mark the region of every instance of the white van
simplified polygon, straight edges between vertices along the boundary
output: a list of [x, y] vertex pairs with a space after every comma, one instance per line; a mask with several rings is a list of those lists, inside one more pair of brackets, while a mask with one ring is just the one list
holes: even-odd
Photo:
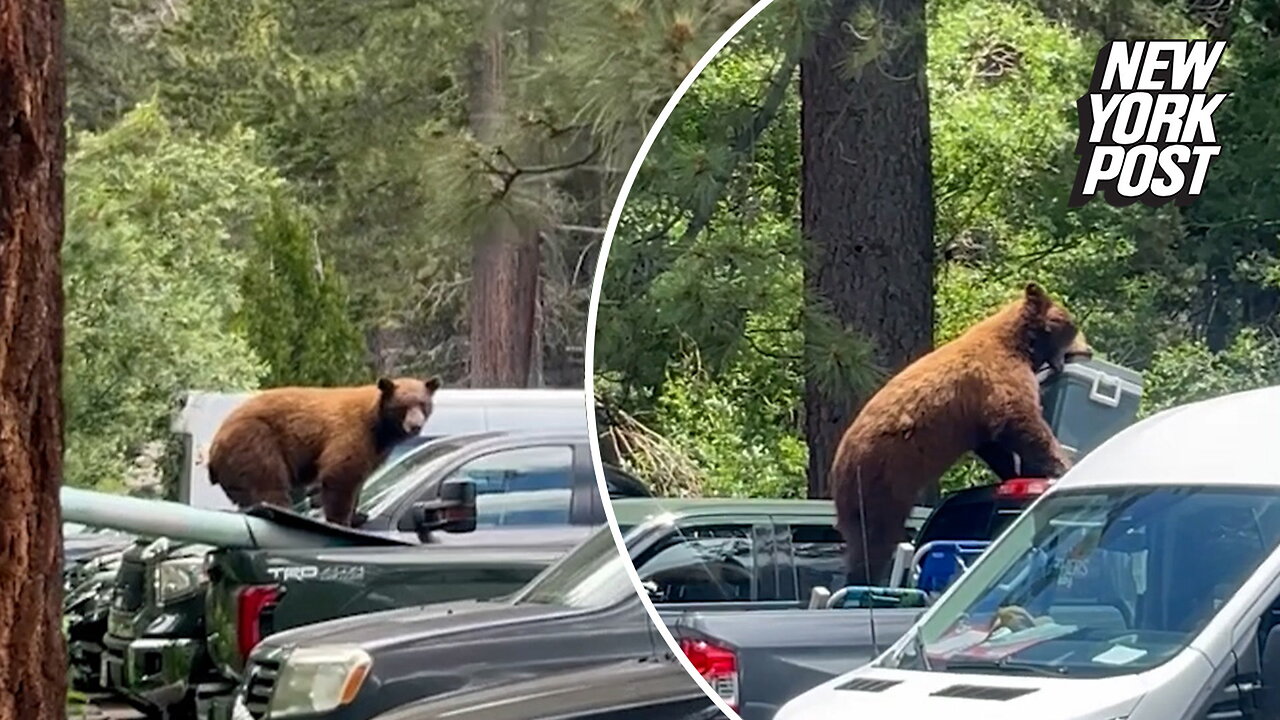
[[1280, 386], [1226, 396], [1165, 411], [1123, 431], [1083, 458], [1018, 518], [901, 639], [869, 665], [825, 683], [793, 699], [779, 710], [775, 720], [804, 720], [835, 717], [970, 720], [1139, 720], [1280, 719], [1280, 430]]
[[[421, 442], [444, 436], [496, 431], [581, 431], [585, 437], [589, 433], [587, 396], [583, 390], [563, 389], [493, 389], [443, 388], [434, 395], [432, 412], [420, 433]], [[253, 393], [232, 393], [190, 392], [170, 427], [186, 444], [185, 461], [179, 486], [179, 502], [207, 509], [235, 509], [222, 489], [209, 483], [206, 464], [208, 447], [222, 421], [240, 404], [251, 397]], [[413, 443], [407, 443], [400, 450], [407, 450]]]

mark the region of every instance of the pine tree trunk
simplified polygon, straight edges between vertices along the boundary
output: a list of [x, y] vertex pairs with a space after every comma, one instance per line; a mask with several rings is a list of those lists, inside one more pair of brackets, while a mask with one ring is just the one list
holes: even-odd
[[[529, 381], [534, 343], [535, 308], [541, 253], [536, 238], [523, 237], [520, 229], [504, 214], [494, 211], [474, 241], [470, 292], [469, 367], [470, 384], [474, 387], [526, 387]], [[504, 30], [500, 7], [491, 11], [483, 37], [473, 50], [470, 93], [470, 126], [477, 140], [486, 144], [498, 142], [504, 119], [506, 68], [504, 53]]]
[[0, 0], [0, 498], [0, 638], [0, 720], [42, 720], [65, 717], [66, 653], [61, 627], [61, 530], [59, 496], [62, 446], [62, 409], [60, 395], [63, 307], [60, 254], [63, 231], [64, 87], [62, 56], [63, 3], [59, 0]]
[[[802, 129], [802, 228], [807, 241], [806, 288], [811, 296], [825, 299], [848, 331], [875, 343], [877, 363], [890, 374], [931, 348], [933, 317], [933, 208], [931, 185], [929, 122], [925, 76], [924, 0], [884, 0], [865, 7], [880, 12], [889, 27], [909, 28], [896, 45], [851, 77], [846, 68], [857, 42], [845, 23], [859, 3], [845, 2], [828, 27], [820, 32], [801, 67]], [[809, 450], [808, 484], [810, 497], [829, 497], [827, 477], [841, 436], [867, 397], [827, 397], [813, 377], [805, 389], [806, 433]]]

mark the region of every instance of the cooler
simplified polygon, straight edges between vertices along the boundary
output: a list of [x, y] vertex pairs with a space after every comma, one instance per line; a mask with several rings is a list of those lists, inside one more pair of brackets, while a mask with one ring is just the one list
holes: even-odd
[[1133, 370], [1097, 359], [1084, 359], [1066, 363], [1062, 373], [1054, 375], [1047, 371], [1041, 374], [1041, 398], [1044, 417], [1071, 458], [1075, 460], [1088, 453], [1135, 420], [1138, 412], [1142, 389], [1142, 376]]

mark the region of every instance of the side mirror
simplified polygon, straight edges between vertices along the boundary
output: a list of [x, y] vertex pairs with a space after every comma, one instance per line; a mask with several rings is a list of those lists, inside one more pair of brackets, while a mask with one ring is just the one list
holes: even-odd
[[644, 587], [649, 598], [653, 602], [658, 603], [664, 600], [658, 583], [652, 580], [646, 580], [641, 582], [643, 587]]
[[476, 495], [476, 484], [470, 480], [455, 479], [446, 481], [442, 484], [438, 498], [431, 501], [415, 503], [410, 510], [413, 526], [420, 539], [426, 543], [430, 534], [438, 530], [451, 533], [463, 533], [475, 531], [477, 524]]

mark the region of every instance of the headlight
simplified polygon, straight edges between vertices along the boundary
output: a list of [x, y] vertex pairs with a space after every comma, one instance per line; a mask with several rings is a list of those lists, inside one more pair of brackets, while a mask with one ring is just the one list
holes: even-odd
[[166, 605], [192, 596], [199, 592], [205, 580], [202, 563], [203, 558], [182, 558], [163, 562], [155, 566], [152, 580], [157, 604]]
[[327, 713], [352, 701], [360, 689], [371, 668], [372, 660], [368, 654], [359, 648], [331, 646], [297, 649], [286, 658], [269, 703], [269, 717], [282, 718]]

